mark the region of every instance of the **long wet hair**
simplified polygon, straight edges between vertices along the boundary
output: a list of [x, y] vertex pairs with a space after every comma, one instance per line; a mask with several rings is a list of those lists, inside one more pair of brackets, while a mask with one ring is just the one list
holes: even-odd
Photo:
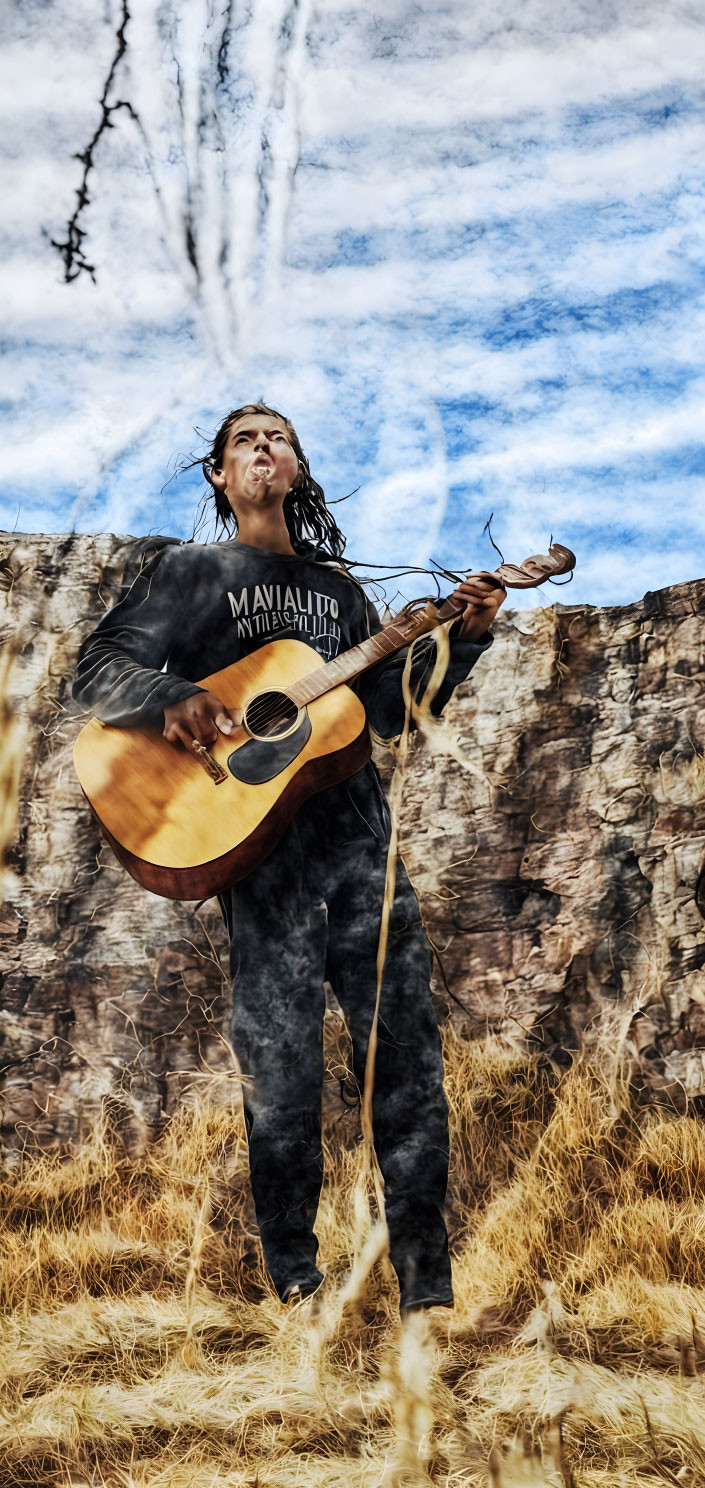
[[306, 552], [311, 546], [329, 553], [331, 557], [340, 559], [347, 542], [326, 505], [323, 488], [311, 475], [309, 463], [291, 421], [276, 410], [259, 401], [230, 411], [218, 429], [206, 456], [193, 462], [202, 466], [204, 476], [210, 490], [206, 492], [200, 505], [196, 530], [214, 505], [216, 517], [216, 538], [220, 527], [229, 537], [237, 533], [237, 521], [225, 493], [217, 489], [212, 480], [212, 471], [221, 467], [229, 432], [236, 421], [246, 414], [265, 414], [275, 417], [283, 423], [299, 463], [299, 475], [294, 486], [284, 498], [283, 512], [292, 546], [296, 552]]

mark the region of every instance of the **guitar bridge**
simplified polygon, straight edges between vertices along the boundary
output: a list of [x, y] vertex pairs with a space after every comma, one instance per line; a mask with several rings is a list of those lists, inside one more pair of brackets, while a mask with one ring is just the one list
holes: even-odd
[[227, 771], [220, 765], [210, 753], [206, 747], [194, 740], [193, 747], [199, 761], [216, 785], [223, 783], [228, 779]]

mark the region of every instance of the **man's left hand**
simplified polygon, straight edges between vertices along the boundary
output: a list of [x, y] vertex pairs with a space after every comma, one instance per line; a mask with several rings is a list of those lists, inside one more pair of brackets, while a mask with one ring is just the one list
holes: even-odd
[[470, 576], [461, 583], [449, 597], [456, 602], [465, 604], [459, 636], [465, 640], [475, 641], [486, 632], [496, 616], [498, 610], [507, 597], [506, 590], [491, 583], [486, 579], [479, 575]]

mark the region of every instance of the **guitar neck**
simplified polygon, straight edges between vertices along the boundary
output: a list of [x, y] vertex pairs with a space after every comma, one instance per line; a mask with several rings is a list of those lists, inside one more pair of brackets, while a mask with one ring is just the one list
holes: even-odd
[[287, 688], [288, 695], [297, 706], [301, 707], [321, 696], [339, 684], [349, 682], [366, 670], [410, 644], [414, 640], [447, 621], [455, 618], [463, 612], [463, 607], [448, 600], [438, 608], [431, 602], [421, 611], [387, 625], [377, 635], [370, 637]]

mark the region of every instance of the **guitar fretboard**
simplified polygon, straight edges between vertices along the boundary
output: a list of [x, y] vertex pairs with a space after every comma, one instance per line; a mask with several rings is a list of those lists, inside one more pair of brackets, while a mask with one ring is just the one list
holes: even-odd
[[439, 609], [430, 603], [424, 610], [388, 625], [378, 634], [367, 639], [287, 688], [287, 694], [298, 707], [304, 706], [339, 684], [353, 680], [357, 675], [408, 645], [413, 640], [461, 613], [463, 608], [446, 601]]

